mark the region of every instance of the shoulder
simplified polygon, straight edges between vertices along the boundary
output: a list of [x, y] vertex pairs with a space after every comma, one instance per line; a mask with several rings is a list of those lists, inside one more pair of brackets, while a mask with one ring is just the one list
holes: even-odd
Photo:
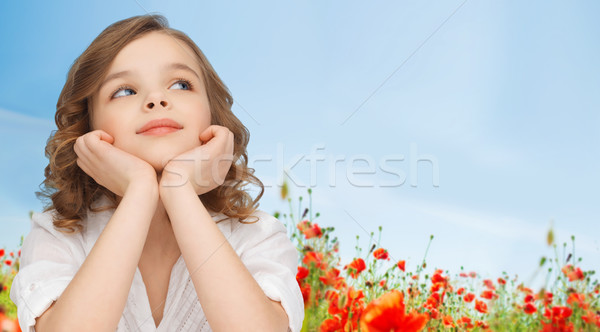
[[94, 213], [88, 210], [88, 216], [84, 218], [80, 222], [83, 227], [80, 229], [75, 229], [75, 231], [71, 232], [66, 228], [60, 228], [55, 226], [55, 220], [59, 220], [60, 214], [54, 209], [42, 212], [34, 212], [31, 217], [31, 230], [33, 231], [49, 233], [50, 234], [57, 238], [63, 239], [73, 239], [85, 237], [86, 233], [91, 231], [89, 224], [101, 224], [106, 221], [107, 217], [111, 216], [106, 216], [102, 213]]
[[58, 215], [55, 209], [39, 213], [33, 213], [31, 217], [31, 229], [24, 239], [21, 250], [21, 269], [37, 261], [46, 260], [59, 260], [65, 257], [75, 258], [81, 256], [78, 254], [82, 251], [81, 238], [81, 234], [77, 233], [64, 233], [55, 228], [53, 221]]
[[248, 248], [253, 247], [266, 240], [274, 237], [287, 238], [287, 228], [282, 222], [267, 212], [257, 209], [245, 221], [241, 222], [236, 218], [231, 219], [231, 242], [237, 250], [243, 251]]
[[259, 235], [261, 234], [266, 235], [272, 234], [280, 232], [286, 233], [287, 229], [283, 223], [272, 215], [262, 210], [256, 209], [249, 218], [242, 222], [236, 219], [235, 221], [236, 225], [233, 225], [234, 229], [238, 228], [243, 230], [244, 232]]
[[56, 210], [52, 209], [47, 211], [41, 212], [34, 212], [31, 217], [31, 231], [38, 230], [50, 234], [58, 238], [62, 238], [68, 235], [60, 231], [54, 225], [54, 220], [60, 216]]
[[95, 242], [110, 218], [114, 210], [108, 210], [97, 212], [88, 211], [87, 216], [80, 221], [82, 228], [73, 232], [69, 232], [68, 229], [63, 229], [55, 227], [54, 221], [60, 218], [60, 214], [54, 209], [38, 213], [34, 212], [31, 217], [31, 229], [25, 241], [29, 242], [29, 245], [54, 242], [57, 245], [67, 246], [71, 251], [82, 252], [85, 256], [89, 253]]
[[79, 222], [82, 227], [73, 232], [69, 232], [68, 229], [55, 228], [54, 221], [60, 217], [60, 214], [54, 209], [38, 214], [34, 213], [32, 217], [32, 229], [39, 227], [50, 233], [58, 238], [78, 242], [86, 249], [86, 255], [91, 249], [91, 248], [109, 221], [115, 210], [106, 196], [103, 196], [92, 202], [91, 207], [87, 209], [84, 217]]

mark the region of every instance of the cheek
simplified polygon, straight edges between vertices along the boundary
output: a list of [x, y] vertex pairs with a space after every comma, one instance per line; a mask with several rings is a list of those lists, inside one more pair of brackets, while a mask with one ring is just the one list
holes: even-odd
[[92, 130], [100, 130], [104, 131], [115, 138], [115, 143], [117, 143], [118, 139], [132, 130], [135, 132], [135, 128], [130, 128], [132, 123], [134, 123], [132, 118], [128, 116], [128, 112], [124, 112], [125, 106], [120, 106], [119, 108], [107, 107], [98, 110], [97, 114], [93, 114], [91, 122]]
[[195, 111], [190, 114], [189, 118], [191, 119], [189, 126], [196, 132], [198, 136], [211, 125], [211, 116], [210, 109], [207, 103], [203, 102], [198, 102], [193, 107], [189, 108]]
[[200, 123], [200, 125], [199, 134], [205, 131], [211, 124], [211, 119], [210, 114], [207, 116], [203, 117]]

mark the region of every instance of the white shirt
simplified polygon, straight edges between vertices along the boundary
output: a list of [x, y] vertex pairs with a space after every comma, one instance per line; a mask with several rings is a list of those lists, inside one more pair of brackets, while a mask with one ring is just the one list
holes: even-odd
[[[40, 316], [60, 297], [82, 264], [114, 212], [114, 209], [95, 213], [90, 211], [87, 218], [83, 220], [84, 229], [78, 234], [64, 234], [54, 229], [52, 221], [54, 210], [43, 213], [34, 213], [31, 220], [32, 229], [24, 240], [21, 250], [21, 265], [11, 287], [10, 298], [16, 304], [19, 323], [24, 332], [34, 332], [35, 319]], [[217, 223], [218, 227], [267, 296], [274, 301], [280, 301], [289, 318], [288, 332], [300, 332], [304, 317], [304, 304], [300, 288], [295, 278], [299, 259], [297, 250], [287, 235], [287, 229], [278, 219], [261, 210], [257, 210], [252, 214], [260, 219], [254, 224], [243, 224], [232, 218]], [[212, 331], [202, 309], [184, 261], [181, 256], [172, 268], [162, 320], [156, 328], [145, 286], [139, 268], [136, 269], [124, 311], [118, 325], [117, 332], [142, 331], [198, 331], [205, 332]], [[223, 214], [210, 213], [214, 221], [229, 218]], [[90, 287], [111, 287], [108, 285], [90, 285]]]

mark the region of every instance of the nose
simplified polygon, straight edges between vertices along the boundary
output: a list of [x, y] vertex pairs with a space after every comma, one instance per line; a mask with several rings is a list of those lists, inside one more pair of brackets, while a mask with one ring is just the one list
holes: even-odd
[[170, 104], [166, 97], [163, 93], [154, 92], [149, 94], [144, 106], [144, 109], [148, 111], [153, 110], [162, 109], [160, 108], [168, 109], [170, 108]]

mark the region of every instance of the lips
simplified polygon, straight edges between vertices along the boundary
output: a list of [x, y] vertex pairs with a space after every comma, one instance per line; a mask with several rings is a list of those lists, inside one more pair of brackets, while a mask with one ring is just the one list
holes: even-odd
[[164, 118], [160, 119], [152, 120], [147, 123], [137, 131], [137, 134], [142, 134], [145, 132], [147, 132], [152, 130], [156, 131], [155, 128], [163, 128], [168, 130], [170, 129], [173, 131], [178, 130], [183, 128], [184, 127], [172, 119]]

